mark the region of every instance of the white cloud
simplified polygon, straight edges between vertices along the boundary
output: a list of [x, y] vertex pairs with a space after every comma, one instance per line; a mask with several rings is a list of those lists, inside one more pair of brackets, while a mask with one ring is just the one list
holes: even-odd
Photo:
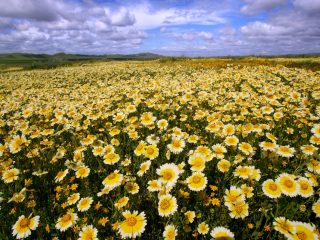
[[294, 6], [299, 9], [300, 9], [309, 13], [320, 13], [320, 0], [294, 0]]
[[271, 10], [272, 9], [278, 6], [285, 4], [288, 1], [286, 0], [246, 0], [246, 3], [248, 3], [241, 8], [241, 12], [248, 15], [255, 15], [263, 11]]

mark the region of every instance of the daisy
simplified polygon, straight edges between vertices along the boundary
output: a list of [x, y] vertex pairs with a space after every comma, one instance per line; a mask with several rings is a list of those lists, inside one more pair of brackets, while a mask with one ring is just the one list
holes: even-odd
[[318, 161], [314, 159], [310, 161], [311, 162], [307, 164], [307, 168], [310, 172], [314, 172], [318, 174], [320, 174], [320, 161]]
[[213, 156], [219, 159], [223, 159], [224, 157], [224, 155], [227, 151], [227, 149], [223, 146], [220, 144], [216, 144], [212, 146], [213, 152]]
[[104, 160], [103, 162], [108, 165], [112, 165], [116, 163], [120, 160], [120, 156], [117, 154], [113, 152], [111, 153], [105, 154], [104, 156]]
[[161, 184], [160, 180], [150, 180], [149, 182], [148, 180], [148, 185], [147, 189], [151, 192], [159, 191], [161, 187]]
[[279, 146], [278, 151], [277, 149], [277, 154], [282, 157], [286, 157], [289, 158], [294, 156], [295, 150], [294, 148], [290, 148], [290, 146]]
[[315, 124], [311, 130], [311, 131], [316, 137], [320, 138], [320, 124]]
[[21, 135], [16, 135], [16, 137], [15, 135], [11, 141], [10, 140], [9, 146], [10, 152], [14, 154], [15, 153], [19, 152], [19, 151], [23, 148], [21, 147], [27, 143], [27, 140], [25, 136], [23, 135], [19, 136]]
[[58, 229], [62, 232], [63, 232], [74, 225], [78, 219], [78, 217], [76, 213], [68, 212], [67, 213], [63, 215], [63, 216], [59, 218], [55, 226]]
[[296, 231], [295, 234], [291, 235], [292, 239], [299, 240], [317, 240], [319, 239], [315, 232], [315, 227], [308, 223], [307, 223], [295, 221], [293, 223], [295, 226]]
[[144, 154], [146, 145], [147, 144], [143, 141], [141, 141], [137, 146], [135, 150], [134, 151], [134, 152], [136, 156], [140, 156], [140, 155]]
[[165, 240], [174, 240], [176, 238], [177, 234], [177, 230], [174, 225], [170, 224], [171, 225], [167, 225], [165, 228], [164, 233], [163, 231], [163, 236]]
[[294, 223], [287, 219], [283, 217], [276, 217], [273, 223], [274, 229], [283, 234], [287, 237], [289, 238], [291, 234], [295, 234], [296, 230]]
[[318, 137], [314, 135], [312, 137], [311, 135], [310, 142], [311, 143], [316, 145], [320, 145], [320, 137]]
[[165, 164], [164, 164], [157, 169], [156, 172], [160, 177], [159, 179], [161, 183], [167, 184], [171, 186], [174, 186], [176, 183], [179, 177], [179, 173], [180, 171], [177, 165], [176, 165], [172, 163], [167, 163]]
[[315, 216], [320, 218], [320, 200], [319, 200], [312, 205], [312, 211], [317, 215]]
[[222, 130], [222, 133], [225, 135], [233, 135], [235, 132], [235, 126], [230, 124], [228, 124], [224, 126]]
[[153, 124], [156, 119], [157, 118], [153, 116], [152, 112], [146, 112], [142, 114], [140, 118], [141, 124], [145, 126], [149, 126]]
[[69, 169], [67, 169], [63, 171], [59, 171], [55, 178], [55, 182], [61, 182], [65, 177], [68, 173], [69, 171]]
[[178, 207], [176, 198], [173, 196], [169, 194], [166, 194], [159, 197], [158, 208], [159, 215], [163, 217], [168, 216], [174, 214], [177, 210]]
[[278, 145], [274, 142], [269, 142], [263, 141], [265, 142], [262, 142], [258, 145], [265, 151], [275, 151], [278, 147]]
[[224, 143], [228, 146], [237, 146], [238, 142], [239, 144], [239, 139], [235, 136], [227, 136], [224, 141]]
[[273, 179], [269, 179], [265, 181], [264, 181], [262, 185], [262, 189], [264, 194], [270, 198], [277, 198], [281, 196], [281, 188], [279, 183], [272, 180]]
[[243, 184], [242, 186], [241, 184], [241, 189], [243, 194], [244, 194], [246, 198], [250, 198], [253, 197], [254, 193], [253, 192], [253, 187], [250, 187], [245, 184]]
[[188, 222], [191, 223], [194, 221], [195, 216], [195, 212], [193, 211], [188, 211], [184, 213], [184, 215]]
[[188, 162], [191, 166], [191, 171], [203, 171], [205, 167], [205, 162], [206, 162], [202, 154], [197, 153], [193, 153], [195, 154], [190, 155], [188, 161]]
[[217, 240], [221, 239], [232, 240], [234, 239], [234, 234], [228, 229], [224, 227], [217, 227], [213, 228], [210, 234], [213, 239], [217, 239]]
[[248, 166], [238, 166], [234, 171], [233, 175], [241, 178], [244, 179], [248, 179], [251, 174], [252, 174], [253, 168]]
[[98, 232], [96, 228], [95, 228], [91, 225], [87, 225], [82, 228], [80, 234], [79, 232], [79, 236], [78, 240], [98, 240], [98, 237], [97, 236]]
[[229, 190], [227, 189], [226, 188], [224, 198], [225, 202], [225, 206], [229, 207], [233, 205], [238, 202], [244, 202], [245, 198], [244, 194], [242, 194], [242, 190], [241, 189], [234, 186], [231, 186]]
[[127, 205], [127, 204], [129, 200], [129, 198], [127, 197], [123, 197], [119, 199], [114, 205], [117, 209], [119, 209]]
[[146, 146], [145, 149], [144, 153], [145, 157], [149, 158], [151, 160], [156, 159], [154, 158], [158, 157], [159, 153], [159, 148], [158, 150], [157, 146], [153, 145], [148, 145], [150, 146]]
[[87, 198], [82, 198], [78, 203], [77, 205], [78, 211], [82, 212], [87, 211], [90, 207], [93, 201], [92, 197], [85, 197]]
[[204, 222], [203, 222], [199, 224], [197, 228], [198, 233], [202, 235], [206, 235], [209, 231], [209, 227], [208, 224], [207, 224]]
[[228, 207], [231, 212], [229, 214], [231, 218], [235, 218], [236, 219], [240, 218], [244, 219], [245, 217], [249, 215], [248, 206], [244, 201], [240, 202], [236, 202], [235, 204], [228, 206]]
[[305, 145], [301, 147], [302, 152], [307, 155], [313, 155], [314, 152], [318, 150], [318, 148], [312, 145]]
[[197, 143], [197, 142], [199, 139], [200, 138], [196, 135], [190, 135], [188, 138], [188, 143]]
[[245, 155], [249, 155], [253, 153], [253, 151], [254, 151], [252, 147], [249, 143], [243, 142], [239, 144], [239, 148]]
[[158, 121], [157, 124], [158, 128], [161, 130], [162, 130], [166, 129], [168, 125], [168, 121], [164, 119], [162, 119]]
[[279, 175], [279, 176], [276, 180], [280, 185], [281, 191], [284, 195], [288, 196], [293, 197], [297, 196], [299, 192], [299, 188], [300, 188], [298, 184], [295, 180], [293, 175], [290, 175], [286, 173], [283, 173]]
[[308, 179], [304, 177], [300, 177], [297, 182], [298, 182], [299, 186], [300, 186], [299, 191], [299, 195], [301, 195], [301, 196], [306, 198], [312, 196], [313, 194], [314, 193], [312, 184], [309, 179]]
[[18, 179], [19, 178], [20, 170], [15, 168], [14, 168], [7, 170], [2, 173], [2, 180], [6, 183], [10, 183]]
[[93, 155], [96, 156], [103, 156], [105, 153], [105, 148], [101, 146], [96, 146], [98, 147], [94, 147], [92, 151]]
[[187, 185], [188, 183], [188, 188], [193, 191], [199, 191], [204, 190], [207, 184], [207, 178], [203, 173], [199, 172], [194, 172], [191, 176], [186, 179]]
[[144, 212], [139, 213], [138, 215], [138, 211], [133, 211], [132, 213], [129, 211], [124, 211], [122, 214], [125, 219], [120, 224], [118, 230], [122, 238], [134, 238], [141, 235], [145, 230], [145, 226], [147, 225], [147, 220], [146, 220]]
[[141, 163], [139, 171], [138, 170], [137, 175], [141, 177], [142, 176], [147, 172], [145, 171], [148, 171], [150, 167], [151, 163], [151, 161], [149, 160], [147, 161], [146, 161], [142, 163]]
[[70, 195], [67, 200], [68, 205], [72, 205], [76, 203], [80, 198], [80, 194], [79, 193], [75, 193], [71, 195]]
[[223, 159], [219, 161], [217, 165], [219, 171], [224, 173], [228, 171], [229, 171], [229, 170], [231, 166], [231, 163], [227, 160]]
[[26, 217], [23, 215], [21, 216], [20, 216], [12, 228], [13, 232], [12, 233], [14, 237], [15, 235], [17, 239], [22, 239], [27, 237], [31, 235], [31, 230], [35, 230], [38, 226], [40, 217], [38, 216], [32, 217], [34, 218]]
[[110, 174], [103, 180], [102, 184], [106, 187], [110, 189], [112, 189], [116, 187], [121, 185], [123, 179], [123, 175], [120, 173], [119, 174], [119, 170], [116, 170]]
[[182, 139], [177, 138], [173, 138], [171, 143], [167, 145], [168, 149], [173, 153], [176, 154], [178, 154], [182, 152], [185, 146], [185, 141]]
[[138, 193], [140, 188], [138, 184], [134, 182], [127, 182], [125, 187], [130, 194], [134, 194], [133, 195]]
[[76, 172], [76, 178], [84, 178], [88, 177], [90, 172], [90, 168], [89, 168], [86, 166], [81, 166], [81, 168], [80, 166]]

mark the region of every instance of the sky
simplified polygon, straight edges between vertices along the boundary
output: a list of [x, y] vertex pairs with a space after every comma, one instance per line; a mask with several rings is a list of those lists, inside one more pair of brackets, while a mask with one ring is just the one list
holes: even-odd
[[0, 0], [0, 53], [16, 52], [39, 53], [46, 53], [53, 54], [59, 52], [83, 54], [129, 54], [147, 52], [173, 56], [214, 56], [237, 55], [268, 55], [306, 53], [320, 53], [320, 0], [170, 0], [137, 0], [133, 1], [125, 0]]

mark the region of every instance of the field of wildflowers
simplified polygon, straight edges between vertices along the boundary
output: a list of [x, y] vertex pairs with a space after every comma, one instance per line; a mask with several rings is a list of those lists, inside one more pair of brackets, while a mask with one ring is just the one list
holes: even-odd
[[320, 72], [280, 66], [230, 66], [220, 69], [190, 65], [186, 63], [136, 62], [90, 63], [84, 66], [62, 67], [50, 70], [15, 71], [0, 74], [0, 214], [1, 218], [0, 239], [120, 239], [127, 238], [150, 239], [320, 239], [320, 190], [319, 186], [320, 168]]

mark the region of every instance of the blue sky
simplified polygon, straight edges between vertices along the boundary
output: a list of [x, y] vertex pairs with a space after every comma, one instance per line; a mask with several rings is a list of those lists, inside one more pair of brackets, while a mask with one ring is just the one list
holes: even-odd
[[127, 54], [143, 52], [150, 52], [167, 55], [206, 56], [237, 55], [253, 55], [300, 53], [320, 53], [320, 0], [183, 0], [139, 0], [135, 1], [105, 0], [7, 0], [0, 2], [0, 52], [54, 53], [59, 52], [89, 54], [107, 54], [116, 53]]

